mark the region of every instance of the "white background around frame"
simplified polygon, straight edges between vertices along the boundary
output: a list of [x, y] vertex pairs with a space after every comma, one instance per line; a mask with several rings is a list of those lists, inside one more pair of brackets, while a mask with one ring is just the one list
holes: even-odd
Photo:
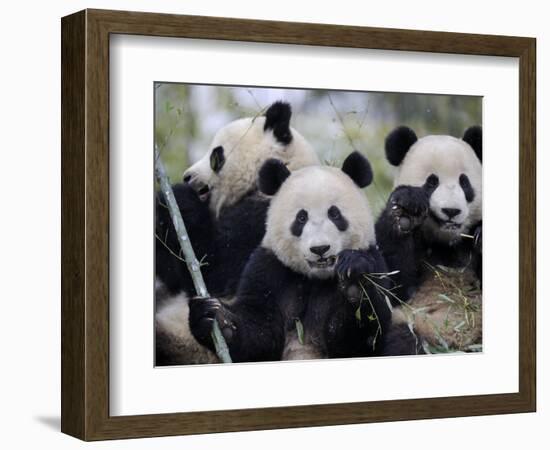
[[[296, 405], [514, 392], [518, 391], [518, 272], [511, 270], [503, 283], [502, 273], [494, 269], [502, 264], [502, 242], [506, 242], [506, 257], [518, 264], [518, 211], [508, 211], [505, 222], [500, 212], [518, 202], [518, 59], [325, 48], [115, 35], [111, 37], [110, 112], [110, 231], [110, 411], [112, 415], [124, 415]], [[484, 347], [483, 354], [459, 354], [422, 357], [380, 358], [157, 368], [153, 368], [153, 288], [154, 284], [153, 175], [153, 85], [156, 80], [216, 84], [320, 88], [474, 95], [483, 96], [484, 168]], [[209, 387], [218, 385], [219, 380], [231, 387], [209, 396]]]
[[[0, 420], [3, 425], [0, 441], [1, 448], [110, 449], [198, 449], [211, 448], [268, 449], [299, 448], [334, 449], [346, 444], [376, 448], [390, 448], [463, 450], [467, 448], [548, 449], [548, 424], [550, 420], [550, 392], [547, 381], [550, 376], [550, 330], [548, 326], [550, 285], [547, 275], [550, 271], [550, 213], [547, 207], [550, 200], [550, 157], [546, 149], [550, 148], [550, 75], [550, 33], [546, 3], [536, 0], [517, 2], [484, 2], [465, 0], [451, 7], [440, 1], [358, 2], [354, 0], [315, 3], [286, 0], [263, 2], [204, 0], [108, 0], [84, 0], [41, 2], [24, 0], [6, 4], [0, 17], [3, 59], [3, 69], [0, 74], [3, 164], [0, 184], [4, 216], [0, 226], [0, 259], [3, 277], [0, 286], [0, 297], [3, 301], [0, 332], [2, 347], [2, 371]], [[510, 35], [537, 36], [537, 47], [538, 193], [538, 328], [538, 413], [520, 414], [265, 431], [255, 432], [116, 441], [86, 444], [60, 433], [60, 183], [60, 17], [86, 7], [313, 22]], [[502, 279], [517, 268], [507, 263], [505, 241], [502, 246]], [[24, 199], [32, 202], [31, 212]]]

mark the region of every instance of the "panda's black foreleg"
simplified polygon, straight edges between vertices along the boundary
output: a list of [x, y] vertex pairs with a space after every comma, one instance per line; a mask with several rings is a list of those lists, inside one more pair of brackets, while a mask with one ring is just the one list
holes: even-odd
[[198, 342], [215, 352], [215, 348], [212, 336], [214, 321], [217, 321], [221, 331], [228, 345], [233, 342], [236, 325], [229, 310], [216, 298], [205, 298], [193, 297], [189, 303], [190, 312], [189, 313], [189, 320], [191, 331]]
[[397, 305], [402, 301], [407, 301], [411, 294], [418, 284], [420, 262], [422, 255], [421, 237], [418, 236], [419, 228], [427, 216], [429, 208], [429, 198], [427, 190], [423, 187], [403, 186], [398, 186], [391, 194], [386, 206], [376, 223], [375, 228], [378, 245], [386, 262], [389, 272], [397, 272], [391, 276], [394, 281], [393, 294], [390, 298], [392, 304]]
[[189, 322], [192, 333], [198, 342], [215, 353], [215, 349], [212, 335], [214, 320], [217, 322], [226, 341], [233, 362], [247, 362], [280, 360], [284, 343], [284, 329], [282, 320], [278, 311], [255, 307], [241, 303], [236, 306], [223, 305], [218, 299], [212, 298], [208, 299], [194, 298], [190, 302], [190, 309]]
[[481, 221], [473, 227], [473, 246], [474, 268], [475, 272], [480, 284], [480, 287], [482, 287], [482, 223]]
[[340, 301], [336, 302], [330, 315], [326, 326], [325, 339], [329, 357], [343, 357], [375, 355], [380, 353], [385, 333], [391, 320], [391, 311], [383, 296], [388, 284], [382, 274], [388, 272], [383, 257], [375, 246], [365, 250], [344, 250], [339, 255], [336, 269], [340, 290]]
[[[172, 295], [184, 291], [191, 295], [195, 294], [194, 286], [180, 250], [180, 246], [163, 192], [159, 192], [156, 197], [155, 204], [155, 268], [157, 277], [162, 281]], [[202, 263], [209, 263], [213, 253], [212, 244], [214, 236], [214, 229], [213, 220], [207, 204], [199, 199], [198, 194], [187, 184], [174, 184], [172, 188], [181, 214], [194, 250], [197, 257]], [[203, 275], [208, 276], [208, 266], [203, 266]]]
[[429, 209], [429, 196], [426, 187], [419, 187], [404, 185], [400, 185], [391, 194], [385, 211], [387, 216], [391, 218], [393, 231], [396, 235], [401, 236], [407, 235], [417, 230], [424, 221], [427, 216]]
[[399, 356], [410, 355], [425, 354], [422, 344], [421, 339], [416, 336], [406, 323], [401, 323], [397, 324], [392, 324], [386, 334], [382, 351], [382, 356]]
[[259, 248], [252, 255], [242, 275], [235, 301], [229, 305], [222, 304], [216, 299], [191, 299], [189, 321], [191, 332], [200, 343], [214, 351], [214, 346], [211, 336], [214, 320], [217, 320], [229, 348], [233, 362], [244, 362], [281, 360], [285, 339], [285, 330], [283, 317], [278, 303], [288, 283], [285, 269], [269, 250]]

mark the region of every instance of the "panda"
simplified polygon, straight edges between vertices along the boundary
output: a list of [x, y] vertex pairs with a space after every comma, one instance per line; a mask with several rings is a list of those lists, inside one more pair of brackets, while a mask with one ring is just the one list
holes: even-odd
[[244, 362], [368, 356], [380, 354], [384, 336], [391, 319], [391, 311], [383, 297], [372, 284], [362, 283], [362, 274], [386, 272], [386, 267], [375, 241], [374, 220], [368, 201], [360, 189], [372, 183], [372, 172], [368, 159], [355, 151], [347, 157], [341, 169], [322, 166], [307, 167], [292, 172], [280, 161], [273, 159], [264, 163], [259, 176], [259, 188], [268, 195], [274, 195], [268, 211], [266, 232], [261, 244], [251, 256], [242, 275], [234, 302], [225, 305], [216, 298], [191, 300], [189, 320], [191, 330], [196, 339], [208, 348], [213, 349], [211, 330], [216, 319], [227, 342], [233, 362]]
[[[287, 102], [278, 101], [272, 104], [263, 116], [239, 119], [230, 123], [217, 132], [207, 154], [184, 172], [182, 182], [172, 187], [196, 255], [201, 263], [201, 270], [210, 294], [226, 298], [235, 293], [240, 275], [250, 255], [263, 238], [269, 198], [258, 191], [256, 181], [261, 164], [270, 158], [279, 158], [291, 170], [320, 163], [316, 153], [303, 136], [290, 126], [291, 108]], [[166, 365], [215, 362], [216, 357], [197, 344], [190, 334], [188, 326], [188, 297], [196, 294], [192, 279], [180, 254], [180, 247], [163, 194], [159, 193], [156, 200], [156, 265], [155, 269], [157, 282], [155, 322], [156, 332], [156, 365]]]
[[402, 125], [390, 133], [384, 142], [388, 162], [397, 167], [394, 189], [376, 224], [376, 237], [395, 284], [388, 293], [394, 305], [392, 324], [384, 354], [396, 355], [453, 351], [466, 351], [481, 347], [482, 220], [482, 129], [478, 125], [468, 128], [461, 139], [444, 135], [430, 135], [418, 139], [414, 131]]

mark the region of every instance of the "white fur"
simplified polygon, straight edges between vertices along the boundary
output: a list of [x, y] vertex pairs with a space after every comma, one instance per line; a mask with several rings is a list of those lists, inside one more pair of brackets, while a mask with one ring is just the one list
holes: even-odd
[[205, 347], [199, 344], [192, 335], [189, 325], [189, 312], [188, 297], [184, 292], [175, 296], [165, 299], [156, 312], [155, 317], [155, 328], [158, 333], [163, 334], [170, 338], [171, 346], [171, 351], [174, 356], [180, 359], [180, 364], [200, 364], [215, 363], [219, 361], [216, 355]]
[[[307, 166], [320, 164], [318, 158], [312, 147], [295, 129], [291, 128], [293, 138], [289, 145], [285, 145], [277, 141], [271, 130], [264, 131], [265, 117], [259, 116], [234, 121], [218, 131], [213, 140], [207, 153], [186, 171], [184, 175], [190, 175], [197, 180], [210, 187], [211, 195], [210, 207], [217, 216], [222, 206], [229, 206], [237, 201], [250, 190], [255, 187], [259, 169], [268, 158], [276, 158], [288, 165], [290, 171]], [[219, 146], [224, 147], [225, 164], [218, 173], [212, 171], [210, 165], [211, 150]]]
[[[465, 141], [450, 136], [440, 135], [431, 135], [419, 139], [409, 150], [400, 166], [395, 181], [395, 186], [402, 185], [423, 186], [429, 174], [436, 174], [439, 179], [439, 185], [433, 193], [430, 199], [430, 210], [443, 221], [448, 217], [442, 212], [442, 208], [455, 208], [460, 209], [461, 213], [452, 219], [461, 226], [452, 230], [443, 230], [433, 219], [427, 218], [425, 231], [438, 240], [447, 241], [457, 239], [462, 232], [481, 219], [482, 215], [482, 165], [472, 148]], [[461, 174], [467, 175], [475, 193], [474, 200], [470, 203], [466, 202], [465, 194], [459, 183], [459, 178]]]
[[188, 302], [188, 298], [185, 293], [181, 293], [164, 301], [163, 306], [159, 308], [155, 315], [155, 319], [157, 327], [161, 327], [165, 331], [175, 336], [182, 338], [188, 338], [192, 336], [189, 326], [188, 319], [189, 309]]
[[[333, 275], [333, 266], [323, 269], [310, 267], [308, 260], [319, 258], [309, 250], [311, 246], [330, 245], [330, 249], [325, 256], [336, 256], [341, 250], [366, 248], [375, 243], [374, 221], [367, 198], [348, 176], [339, 169], [332, 167], [313, 166], [297, 170], [290, 175], [272, 200], [268, 213], [266, 232], [262, 243], [264, 247], [271, 249], [282, 263], [293, 270], [311, 277], [326, 278]], [[347, 231], [339, 231], [327, 214], [329, 208], [334, 205], [338, 207], [349, 224]], [[308, 220], [299, 238], [291, 234], [291, 227], [297, 213], [302, 209], [308, 212]]]
[[308, 360], [321, 359], [325, 357], [319, 349], [317, 345], [309, 341], [301, 343], [297, 335], [296, 331], [287, 332], [285, 338], [285, 344], [282, 356], [282, 361], [291, 360]]

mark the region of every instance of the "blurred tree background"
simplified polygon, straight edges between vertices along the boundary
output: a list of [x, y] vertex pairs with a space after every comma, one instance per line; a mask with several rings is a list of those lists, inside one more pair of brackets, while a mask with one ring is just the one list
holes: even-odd
[[394, 169], [387, 162], [384, 155], [384, 138], [397, 125], [406, 125], [412, 128], [419, 137], [429, 134], [449, 134], [460, 138], [466, 128], [482, 121], [482, 97], [422, 94], [259, 88], [193, 85], [173, 83], [155, 83], [155, 141], [160, 150], [172, 183], [180, 182], [184, 170], [210, 150], [210, 143], [216, 131], [234, 119], [261, 114], [275, 100], [285, 100], [291, 104], [293, 112], [291, 123], [314, 147], [323, 162], [338, 166], [352, 150], [358, 150], [367, 156], [372, 164], [375, 176], [374, 184], [365, 189], [375, 213], [383, 208], [392, 188]]

